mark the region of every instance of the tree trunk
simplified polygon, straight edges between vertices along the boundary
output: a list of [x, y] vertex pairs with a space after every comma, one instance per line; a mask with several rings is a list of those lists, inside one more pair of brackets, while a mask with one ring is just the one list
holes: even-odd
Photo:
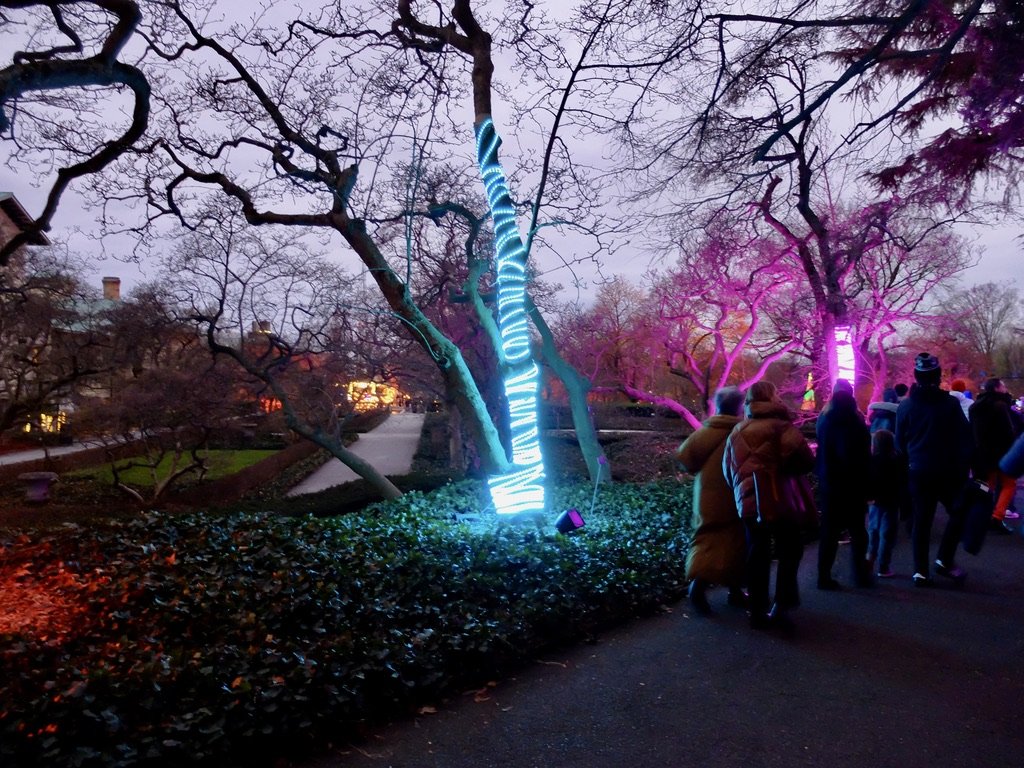
[[560, 355], [549, 327], [532, 300], [528, 300], [528, 311], [531, 319], [541, 338], [541, 354], [552, 372], [560, 379], [565, 387], [569, 399], [574, 428], [592, 483], [607, 482], [611, 480], [611, 467], [599, 443], [587, 397], [591, 383], [584, 377]]
[[394, 313], [411, 332], [413, 337], [431, 356], [444, 378], [446, 389], [461, 413], [465, 427], [475, 444], [487, 473], [498, 473], [508, 470], [508, 461], [497, 430], [489, 416], [484, 400], [458, 347], [440, 332], [437, 328], [415, 304], [407, 286], [391, 268], [382, 254], [366, 231], [364, 221], [348, 218], [340, 211], [335, 213], [335, 227], [345, 238], [366, 266]]

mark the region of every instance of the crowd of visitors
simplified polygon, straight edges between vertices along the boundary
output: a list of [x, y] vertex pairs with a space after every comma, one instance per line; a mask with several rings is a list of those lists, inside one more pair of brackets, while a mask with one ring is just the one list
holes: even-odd
[[[991, 492], [990, 530], [1001, 535], [1013, 532], [1006, 522], [1020, 517], [1012, 507], [1018, 477], [1024, 475], [1024, 421], [1000, 378], [985, 379], [978, 397], [973, 399], [966, 380], [954, 379], [948, 391], [941, 387], [941, 364], [933, 354], [923, 352], [914, 358], [914, 386], [899, 384], [883, 392], [882, 401], [870, 403], [866, 415], [859, 410], [851, 382], [838, 380], [816, 423], [817, 448], [814, 452], [771, 382], [755, 382], [745, 394], [730, 386], [715, 394], [715, 413], [676, 449], [682, 468], [694, 475], [693, 538], [688, 554], [689, 599], [694, 610], [704, 617], [713, 613], [707, 593], [712, 584], [729, 587], [728, 604], [748, 607], [752, 628], [793, 628], [789, 612], [800, 604], [797, 576], [808, 524], [818, 528], [817, 587], [828, 592], [845, 588], [833, 573], [842, 535], [850, 538], [850, 582], [858, 588], [874, 587], [876, 578], [893, 578], [892, 561], [901, 519], [909, 522], [913, 564], [912, 583], [920, 588], [933, 585], [933, 574], [960, 586], [967, 576], [955, 560], [968, 517], [968, 484]], [[934, 562], [930, 559], [931, 532], [939, 503], [948, 514]], [[810, 498], [805, 476], [814, 468], [818, 481], [817, 499]], [[772, 559], [778, 561], [774, 595], [770, 594]]]

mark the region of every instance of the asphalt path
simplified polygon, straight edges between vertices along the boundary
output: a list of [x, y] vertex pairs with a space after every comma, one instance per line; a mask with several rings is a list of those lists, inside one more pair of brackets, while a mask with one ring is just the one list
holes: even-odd
[[[385, 475], [400, 475], [409, 473], [425, 419], [425, 414], [409, 413], [392, 413], [383, 423], [371, 431], [359, 435], [359, 439], [349, 447], [351, 451], [368, 462]], [[358, 479], [358, 475], [336, 458], [332, 458], [286, 494], [292, 496], [317, 492]]]
[[33, 448], [0, 454], [0, 466], [5, 466], [34, 461], [51, 457], [56, 457], [79, 452], [103, 446], [103, 441], [93, 441], [75, 442], [70, 445], [65, 445], [42, 448]]
[[[828, 766], [847, 768], [964, 768], [1024, 766], [1024, 738], [1020, 722], [1024, 686], [1024, 536], [989, 537], [979, 556], [960, 555], [958, 561], [970, 574], [962, 590], [940, 581], [932, 590], [911, 585], [910, 539], [902, 529], [893, 564], [897, 577], [880, 581], [875, 588], [824, 592], [816, 590], [816, 546], [807, 547], [801, 569], [802, 607], [793, 614], [798, 628], [793, 636], [749, 630], [744, 612], [727, 606], [723, 589], [709, 595], [717, 613], [712, 619], [692, 615], [683, 601], [662, 615], [632, 623], [602, 635], [596, 643], [550, 653], [510, 678], [432, 705], [416, 716], [375, 730], [364, 743], [340, 745], [304, 768], [642, 768], [696, 766], [702, 768]], [[847, 585], [849, 547], [841, 547], [835, 574]], [[938, 512], [933, 553], [946, 515]]]

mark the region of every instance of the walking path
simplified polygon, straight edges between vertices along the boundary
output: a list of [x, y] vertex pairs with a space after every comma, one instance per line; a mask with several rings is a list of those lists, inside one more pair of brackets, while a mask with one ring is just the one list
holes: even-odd
[[[452, 698], [390, 727], [376, 729], [362, 745], [337, 747], [334, 753], [306, 764], [306, 768], [675, 768], [790, 768], [794, 766], [852, 768], [1007, 768], [1024, 765], [1024, 735], [1020, 723], [1024, 683], [1024, 536], [989, 537], [979, 557], [961, 555], [960, 564], [971, 573], [963, 590], [911, 586], [910, 541], [903, 528], [893, 566], [899, 577], [880, 581], [874, 589], [816, 590], [816, 546], [807, 547], [801, 569], [803, 607], [793, 615], [798, 625], [795, 637], [749, 630], [744, 613], [726, 606], [723, 589], [710, 593], [718, 615], [706, 620], [690, 614], [684, 601], [665, 614], [602, 634], [596, 643], [548, 653], [513, 678]], [[835, 573], [848, 585], [849, 547], [842, 547]], [[938, 513], [933, 553], [946, 515]]]
[[80, 442], [76, 441], [70, 445], [55, 446], [47, 448], [37, 448], [14, 451], [0, 455], [0, 466], [5, 466], [39, 460], [48, 457], [55, 457], [75, 453], [94, 448], [100, 447], [104, 444], [99, 441], [90, 441]]
[[[362, 434], [350, 449], [385, 475], [398, 475], [409, 473], [426, 414], [406, 413], [393, 413], [379, 426], [370, 432]], [[358, 479], [358, 475], [336, 458], [333, 458], [287, 493], [291, 496], [314, 493]]]

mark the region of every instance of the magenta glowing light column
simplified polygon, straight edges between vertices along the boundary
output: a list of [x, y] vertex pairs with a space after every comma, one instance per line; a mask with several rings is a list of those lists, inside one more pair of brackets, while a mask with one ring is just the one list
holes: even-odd
[[834, 337], [836, 353], [836, 379], [845, 379], [852, 385], [856, 385], [855, 372], [855, 359], [851, 327], [847, 325], [841, 325], [834, 328]]
[[505, 474], [492, 476], [488, 481], [493, 502], [498, 514], [515, 514], [527, 512], [543, 512], [545, 508], [544, 467], [539, 442], [538, 409], [539, 368], [532, 358], [526, 308], [527, 252], [519, 233], [507, 181], [497, 157], [501, 141], [489, 117], [476, 127], [477, 157], [495, 229], [498, 323], [502, 347], [509, 369], [504, 385], [509, 408], [513, 468]]

